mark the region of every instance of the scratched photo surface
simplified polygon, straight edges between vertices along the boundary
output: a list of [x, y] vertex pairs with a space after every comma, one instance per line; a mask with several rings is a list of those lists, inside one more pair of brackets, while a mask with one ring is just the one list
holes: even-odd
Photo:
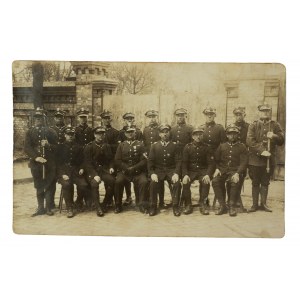
[[245, 237], [280, 238], [284, 236], [285, 172], [286, 82], [286, 69], [281, 63], [179, 63], [71, 61], [14, 61], [12, 65], [14, 134], [13, 163], [13, 231], [18, 234], [52, 235], [202, 237]]

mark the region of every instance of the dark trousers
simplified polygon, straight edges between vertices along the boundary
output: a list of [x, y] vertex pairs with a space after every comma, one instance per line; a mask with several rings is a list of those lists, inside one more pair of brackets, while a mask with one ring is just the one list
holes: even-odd
[[252, 186], [268, 186], [270, 183], [271, 174], [273, 173], [274, 168], [272, 165], [269, 173], [267, 173], [266, 167], [260, 166], [255, 166], [249, 165], [248, 167], [249, 171], [249, 175], [252, 181]]
[[198, 180], [199, 180], [199, 204], [204, 204], [208, 197], [210, 186], [210, 184], [205, 184], [201, 181], [206, 174], [206, 170], [201, 170], [198, 172], [192, 172], [189, 174], [190, 180], [187, 184], [183, 184], [182, 199], [182, 200], [186, 205], [190, 205], [191, 203], [191, 188], [190, 188], [193, 181]]
[[89, 198], [89, 186], [87, 182], [83, 176], [70, 176], [69, 180], [64, 180], [60, 177], [58, 181], [62, 186], [62, 191], [64, 199], [66, 204], [66, 208], [69, 209], [73, 208], [74, 202], [74, 184], [76, 184], [78, 194], [81, 194], [87, 198], [88, 196]]
[[[102, 181], [103, 181], [107, 188], [106, 191], [106, 196], [104, 197], [111, 198], [112, 198], [114, 194], [115, 179], [114, 176], [108, 173], [103, 173], [99, 175]], [[95, 179], [91, 179], [90, 183], [91, 187], [91, 195], [92, 201], [95, 205], [97, 210], [100, 206], [100, 200], [99, 187], [101, 183], [102, 182], [98, 183]]]
[[118, 172], [115, 183], [115, 197], [116, 205], [120, 207], [121, 207], [124, 188], [126, 184], [133, 182], [135, 194], [136, 202], [137, 205], [147, 208], [148, 204], [147, 197], [146, 197], [148, 182], [147, 178], [145, 173], [141, 173], [138, 175], [130, 176], [126, 175], [121, 172]]
[[[221, 206], [225, 206], [225, 197], [224, 195], [225, 185], [229, 185], [230, 189], [229, 198], [229, 206], [235, 206], [239, 195], [240, 187], [240, 181], [237, 183], [235, 183], [231, 181], [231, 177], [233, 176], [234, 172], [228, 172], [224, 173], [220, 176], [213, 178], [212, 183], [215, 195], [219, 202]], [[242, 178], [242, 175], [240, 175], [240, 179]]]
[[51, 209], [52, 208], [52, 204], [54, 201], [54, 196], [56, 188], [56, 182], [54, 179], [53, 182], [46, 187], [45, 189], [42, 187], [37, 187], [36, 190], [36, 194], [38, 203], [38, 207], [42, 209], [45, 207], [44, 204], [45, 201], [46, 203], [46, 207], [47, 209]]
[[162, 185], [164, 185], [164, 181], [166, 180], [168, 182], [170, 189], [173, 205], [173, 207], [177, 207], [179, 203], [181, 189], [181, 185], [179, 181], [175, 183], [172, 183], [171, 177], [172, 179], [173, 172], [168, 172], [170, 173], [162, 174], [158, 174], [158, 182], [150, 181], [150, 206], [155, 208], [157, 207], [158, 197], [159, 192], [162, 190]]

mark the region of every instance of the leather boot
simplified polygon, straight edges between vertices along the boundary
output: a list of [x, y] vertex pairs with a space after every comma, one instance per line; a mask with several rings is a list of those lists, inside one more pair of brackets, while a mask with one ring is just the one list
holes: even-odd
[[185, 202], [185, 208], [183, 213], [186, 215], [191, 214], [193, 211], [192, 202], [191, 204], [191, 199], [186, 199]]
[[199, 201], [199, 209], [201, 214], [205, 215], [209, 215], [209, 210], [206, 204], [206, 199], [203, 200], [205, 201]]
[[230, 205], [229, 208], [229, 215], [232, 217], [237, 215], [237, 213], [236, 208], [232, 205]]
[[268, 190], [268, 186], [264, 186], [262, 185], [260, 189], [261, 201], [261, 206], [264, 211], [268, 212], [272, 212], [272, 210], [267, 206], [266, 201], [267, 203]]
[[67, 211], [67, 217], [70, 218], [74, 217], [73, 209], [71, 208], [70, 207]]
[[149, 216], [155, 216], [157, 213], [157, 209], [154, 205], [150, 205], [149, 214]]
[[250, 207], [249, 212], [253, 212], [257, 211], [258, 207], [258, 203], [260, 187], [258, 186], [252, 186], [252, 194], [253, 204], [251, 208]]
[[34, 211], [36, 212], [32, 214], [31, 217], [35, 217], [36, 216], [45, 214], [44, 201], [44, 200], [43, 196], [38, 196], [38, 207], [36, 211]]

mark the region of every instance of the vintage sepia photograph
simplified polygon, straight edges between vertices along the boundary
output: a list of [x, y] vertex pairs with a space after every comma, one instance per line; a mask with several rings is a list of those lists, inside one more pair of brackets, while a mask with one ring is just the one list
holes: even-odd
[[47, 235], [162, 237], [230, 237], [253, 238], [282, 238], [285, 234], [285, 140], [286, 118], [286, 70], [284, 65], [277, 63], [128, 62], [74, 61], [17, 61], [12, 63], [14, 144], [13, 149], [13, 229], [16, 234]]

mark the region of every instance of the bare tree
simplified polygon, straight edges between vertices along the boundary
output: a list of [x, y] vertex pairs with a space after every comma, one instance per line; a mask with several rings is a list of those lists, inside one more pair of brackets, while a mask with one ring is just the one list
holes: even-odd
[[110, 74], [112, 78], [118, 81], [117, 94], [122, 94], [126, 93], [133, 94], [144, 94], [151, 93], [155, 85], [155, 80], [151, 68], [147, 64], [139, 63], [129, 63], [131, 64], [123, 63], [116, 63], [112, 65]]

